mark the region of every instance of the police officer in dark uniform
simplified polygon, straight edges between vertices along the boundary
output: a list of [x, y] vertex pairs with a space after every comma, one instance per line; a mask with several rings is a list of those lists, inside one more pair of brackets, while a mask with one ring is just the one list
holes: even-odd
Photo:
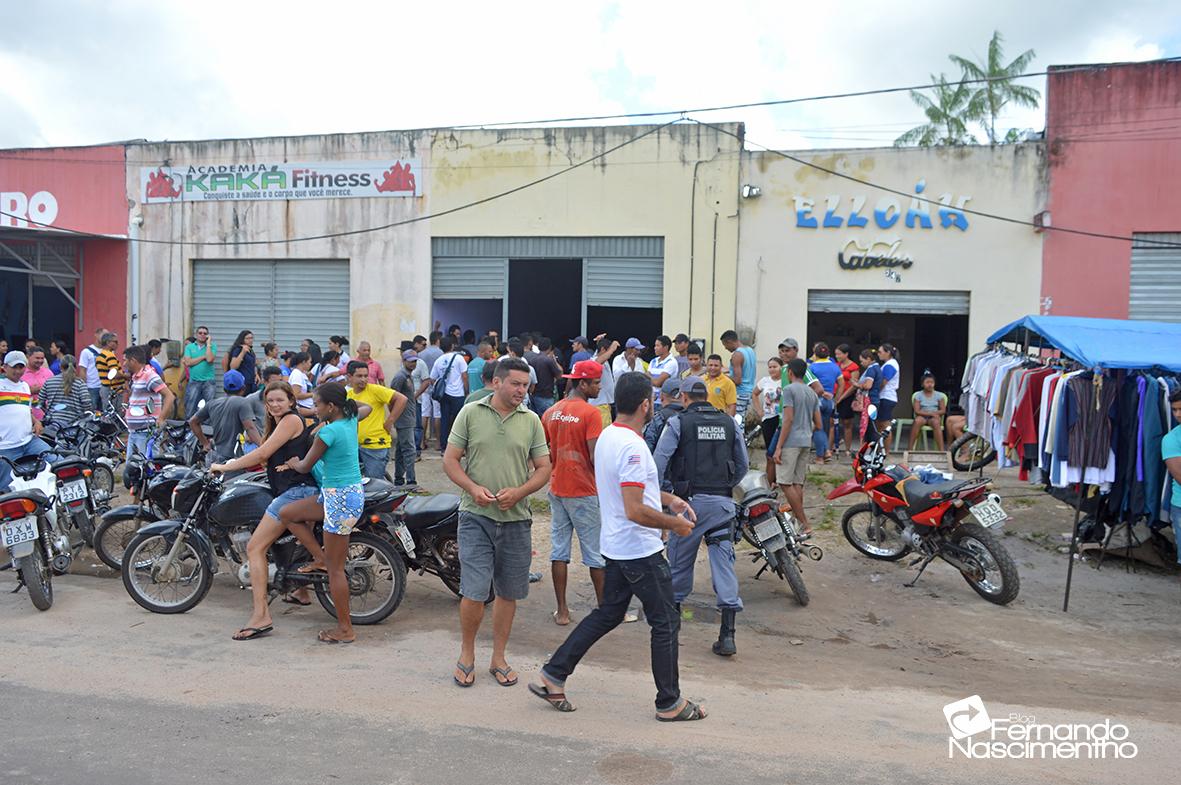
[[[656, 448], [667, 421], [684, 410], [681, 394], [681, 378], [673, 376], [666, 380], [661, 387], [661, 395], [662, 405], [645, 428], [643, 437], [651, 452], [655, 453]], [[662, 487], [662, 491], [668, 489]]]
[[743, 608], [734, 567], [735, 557], [733, 537], [737, 514], [731, 492], [748, 470], [748, 455], [734, 419], [709, 403], [706, 384], [701, 377], [691, 376], [681, 381], [681, 390], [685, 411], [669, 419], [660, 437], [655, 454], [659, 475], [670, 482], [675, 493], [688, 501], [698, 518], [693, 533], [685, 537], [670, 535], [668, 543], [668, 560], [671, 566], [674, 601], [679, 605], [692, 592], [694, 565], [701, 540], [707, 543], [712, 582], [722, 619], [719, 640], [713, 644], [713, 653], [723, 656], [735, 655], [735, 615]]

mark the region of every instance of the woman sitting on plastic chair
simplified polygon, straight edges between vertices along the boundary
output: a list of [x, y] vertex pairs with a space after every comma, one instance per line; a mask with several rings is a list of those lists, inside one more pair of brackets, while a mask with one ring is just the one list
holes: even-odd
[[912, 402], [914, 416], [909, 445], [912, 452], [924, 427], [930, 427], [933, 431], [938, 452], [944, 451], [943, 419], [947, 412], [948, 398], [945, 394], [935, 390], [935, 376], [926, 370], [921, 381], [922, 390], [913, 393]]

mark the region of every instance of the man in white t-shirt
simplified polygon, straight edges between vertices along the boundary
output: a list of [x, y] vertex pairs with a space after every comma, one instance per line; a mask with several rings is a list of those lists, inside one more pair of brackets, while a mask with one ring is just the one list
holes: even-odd
[[[41, 431], [41, 423], [32, 414], [32, 395], [28, 384], [22, 380], [28, 363], [25, 353], [18, 351], [10, 351], [3, 357], [2, 374], [0, 378], [0, 456], [13, 460], [31, 455], [38, 455], [49, 451], [50, 447], [37, 436]], [[11, 483], [11, 470], [6, 462], [0, 461], [0, 493], [5, 492]]]
[[314, 401], [311, 389], [311, 383], [308, 374], [311, 367], [311, 356], [305, 352], [299, 352], [291, 358], [291, 369], [288, 381], [294, 392], [296, 398], [297, 410], [301, 415], [310, 416], [314, 410]]
[[440, 411], [440, 453], [445, 452], [451, 428], [463, 405], [469, 388], [466, 360], [455, 344], [455, 339], [448, 334], [440, 338], [440, 347], [444, 353], [435, 362], [431, 371], [431, 379], [437, 381], [446, 377], [445, 393], [438, 403]]
[[92, 401], [92, 408], [97, 411], [102, 409], [101, 392], [102, 384], [96, 363], [98, 356], [101, 352], [101, 336], [107, 332], [106, 328], [100, 326], [95, 332], [95, 342], [83, 349], [78, 355], [78, 366], [85, 370], [85, 382]]
[[662, 405], [661, 394], [661, 388], [666, 380], [679, 374], [679, 366], [675, 357], [671, 355], [672, 341], [667, 335], [661, 335], [655, 339], [653, 349], [656, 354], [648, 366], [648, 371], [652, 379], [654, 390], [654, 405], [656, 409]]
[[[629, 372], [617, 378], [615, 391], [617, 418], [613, 425], [604, 429], [595, 446], [594, 464], [601, 519], [601, 552], [606, 561], [603, 603], [586, 616], [541, 670], [540, 682], [529, 684], [530, 691], [559, 711], [568, 712], [575, 708], [565, 697], [565, 682], [585, 654], [601, 638], [622, 623], [633, 595], [641, 600], [651, 631], [652, 670], [657, 689], [656, 716], [661, 721], [701, 720], [707, 715], [702, 708], [680, 696], [678, 658], [680, 618], [674, 603], [669, 566], [663, 555], [662, 529], [686, 536], [693, 530], [694, 515], [687, 502], [661, 490], [655, 462], [640, 433], [652, 414], [652, 381], [645, 373]], [[668, 507], [673, 514], [662, 512], [662, 505]]]

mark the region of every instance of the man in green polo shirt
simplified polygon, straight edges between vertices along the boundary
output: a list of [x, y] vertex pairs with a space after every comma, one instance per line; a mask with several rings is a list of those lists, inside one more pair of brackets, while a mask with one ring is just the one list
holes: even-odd
[[189, 379], [185, 395], [185, 416], [190, 417], [196, 414], [199, 400], [205, 400], [207, 404], [212, 403], [215, 396], [215, 369], [214, 364], [217, 352], [217, 346], [213, 341], [207, 327], [202, 325], [197, 328], [195, 335], [196, 341], [185, 346], [182, 362], [188, 371]]
[[523, 404], [530, 384], [529, 365], [520, 358], [503, 358], [497, 363], [492, 382], [492, 395], [462, 407], [452, 427], [442, 462], [447, 475], [462, 491], [458, 535], [461, 570], [460, 605], [462, 647], [453, 678], [461, 688], [474, 683], [475, 641], [491, 589], [495, 590], [493, 609], [493, 650], [489, 671], [501, 686], [515, 686], [519, 677], [507, 663], [505, 652], [518, 600], [526, 598], [532, 551], [529, 495], [543, 488], [551, 475], [551, 464], [544, 429], [538, 417]]

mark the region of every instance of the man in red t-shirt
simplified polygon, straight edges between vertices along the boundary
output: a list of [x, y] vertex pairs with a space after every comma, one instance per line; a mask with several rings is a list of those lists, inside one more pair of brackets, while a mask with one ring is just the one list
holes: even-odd
[[553, 464], [549, 495], [552, 514], [551, 542], [551, 570], [557, 605], [552, 617], [559, 626], [570, 624], [570, 615], [566, 600], [567, 577], [573, 533], [577, 533], [584, 565], [588, 567], [598, 602], [602, 603], [605, 562], [600, 552], [600, 517], [593, 460], [595, 445], [602, 430], [601, 410], [588, 402], [600, 394], [602, 366], [592, 359], [576, 362], [571, 373], [562, 376], [573, 381], [573, 386], [568, 396], [544, 412], [542, 420]]

